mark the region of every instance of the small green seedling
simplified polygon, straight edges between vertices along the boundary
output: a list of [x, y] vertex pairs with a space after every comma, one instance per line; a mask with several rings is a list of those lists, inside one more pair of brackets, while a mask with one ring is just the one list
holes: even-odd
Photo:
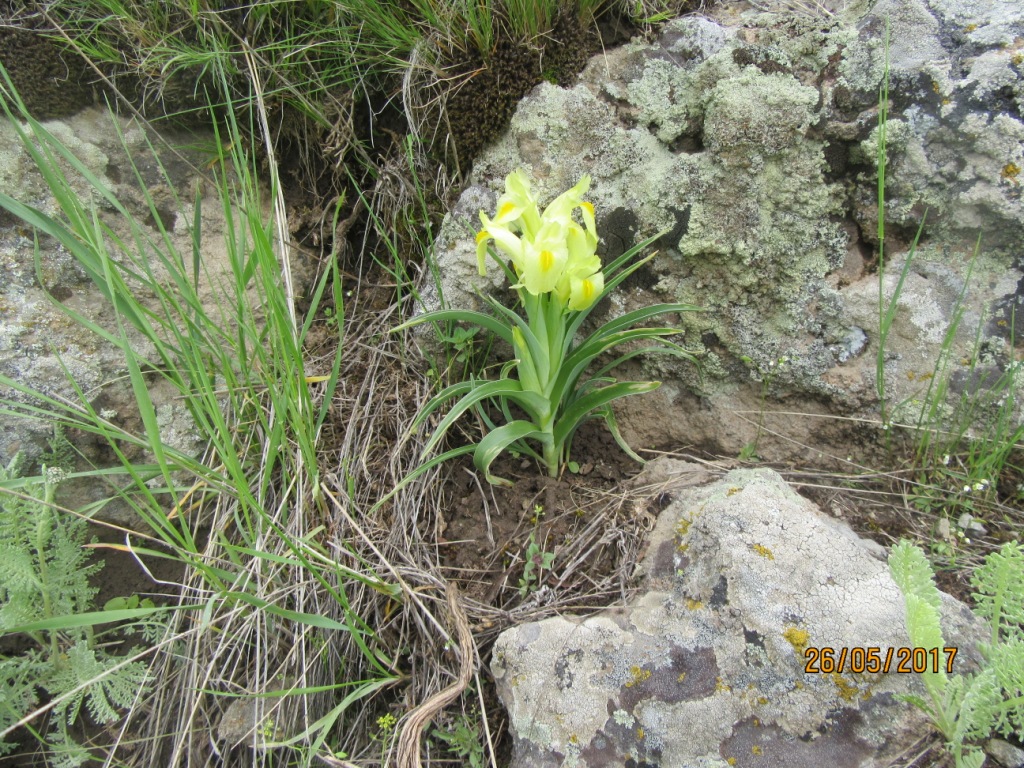
[[543, 577], [544, 571], [549, 570], [554, 562], [555, 556], [554, 552], [544, 552], [536, 542], [534, 533], [531, 532], [526, 552], [526, 560], [523, 575], [519, 583], [520, 596], [524, 598], [530, 593], [538, 589]]
[[462, 760], [464, 765], [474, 768], [483, 768], [485, 764], [485, 752], [478, 726], [471, 723], [467, 715], [461, 715], [450, 730], [434, 729], [430, 735], [442, 742], [451, 753]]

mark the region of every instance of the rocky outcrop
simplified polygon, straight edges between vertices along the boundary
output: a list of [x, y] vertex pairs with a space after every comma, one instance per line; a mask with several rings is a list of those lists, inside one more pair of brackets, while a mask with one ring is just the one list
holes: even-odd
[[[892, 300], [908, 245], [928, 210], [923, 236], [903, 287], [885, 355], [884, 375], [891, 401], [910, 404], [904, 420], [915, 421], [932, 379], [952, 372], [936, 370], [948, 329], [962, 307], [962, 318], [948, 357], [1005, 374], [1013, 360], [1012, 340], [1023, 338], [1022, 263], [1019, 249], [1024, 219], [1019, 173], [1024, 163], [1020, 45], [1024, 12], [1016, 6], [891, 0], [860, 18], [730, 12], [674, 20], [655, 42], [637, 42], [595, 57], [573, 88], [540, 84], [522, 101], [507, 133], [476, 160], [472, 184], [445, 223], [436, 246], [443, 300], [454, 306], [476, 305], [475, 289], [494, 290], [497, 270], [483, 282], [475, 274], [472, 237], [478, 209], [491, 209], [505, 173], [526, 168], [546, 200], [589, 172], [604, 256], [611, 257], [641, 239], [662, 231], [659, 256], [611, 300], [610, 315], [661, 300], [692, 302], [706, 309], [679, 319], [684, 345], [701, 356], [701, 372], [671, 357], [645, 360], [643, 374], [667, 383], [657, 394], [626, 403], [623, 429], [640, 445], [692, 443], [735, 453], [754, 437], [757, 410], [775, 408], [812, 415], [849, 414], [877, 418], [876, 364], [879, 329], [876, 162], [879, 91], [885, 72], [885, 18], [890, 19], [890, 109], [888, 125], [888, 237], [883, 292]], [[776, 443], [776, 457], [838, 444], [827, 420], [810, 418], [791, 426], [793, 443]], [[427, 289], [426, 307], [438, 306], [442, 296]], [[979, 233], [983, 241], [977, 259], [971, 258]], [[682, 414], [674, 420], [662, 417], [668, 409]]]
[[[490, 662], [515, 742], [512, 768], [636, 766], [763, 766], [861, 768], [886, 766], [930, 727], [919, 712], [895, 697], [922, 691], [919, 675], [897, 673], [895, 662], [887, 674], [853, 671], [849, 655], [842, 670], [821, 670], [820, 649], [879, 649], [879, 658], [908, 645], [902, 596], [889, 574], [883, 550], [802, 499], [772, 470], [737, 470], [712, 483], [698, 466], [660, 459], [648, 466], [639, 483], [673, 477], [672, 502], [660, 515], [643, 565], [644, 587], [628, 605], [581, 620], [567, 616], [521, 625], [500, 635]], [[979, 658], [973, 644], [985, 631], [966, 606], [947, 596], [943, 606], [943, 630], [949, 646], [958, 646], [954, 670], [969, 669]]]

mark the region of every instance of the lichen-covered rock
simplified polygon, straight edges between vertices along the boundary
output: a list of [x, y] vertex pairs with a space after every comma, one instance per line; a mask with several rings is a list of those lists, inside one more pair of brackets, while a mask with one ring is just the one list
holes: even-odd
[[[807, 670], [825, 664], [815, 652], [834, 648], [836, 663], [843, 649], [879, 649], [879, 658], [908, 645], [902, 596], [888, 573], [884, 550], [826, 515], [796, 494], [771, 470], [735, 471], [708, 486], [686, 487], [687, 470], [699, 478], [700, 468], [660, 459], [647, 470], [677, 476], [673, 502], [660, 515], [644, 565], [645, 591], [625, 606], [582, 620], [562, 616], [509, 629], [498, 638], [491, 664], [515, 741], [513, 767], [646, 765], [677, 767], [780, 765], [795, 768], [885, 766], [929, 728], [921, 713], [893, 697], [922, 690], [918, 676], [897, 673], [894, 661], [888, 674], [853, 671], [865, 659], [847, 654], [843, 670], [825, 674]], [[954, 669], [965, 670], [979, 659], [973, 643], [984, 635], [983, 628], [964, 605], [948, 597], [942, 606], [946, 645], [959, 647]]]
[[[849, 57], [844, 69], [846, 78], [865, 87], [876, 78], [882, 50], [878, 32], [890, 21], [890, 92], [893, 100], [890, 131], [893, 148], [887, 173], [890, 184], [889, 215], [893, 221], [916, 227], [927, 208], [931, 220], [930, 233], [948, 240], [975, 239], [981, 233], [986, 250], [1015, 248], [1024, 234], [1024, 208], [1018, 176], [1024, 166], [1024, 57], [1020, 41], [1024, 30], [1024, 8], [1020, 4], [973, 0], [880, 0], [861, 24], [861, 35], [852, 47], [876, 51]], [[873, 135], [863, 148], [866, 155], [874, 155]], [[861, 209], [870, 215], [870, 204]]]
[[[494, 273], [484, 281], [475, 275], [471, 232], [480, 226], [476, 215], [515, 167], [527, 168], [542, 199], [550, 199], [589, 172], [603, 256], [610, 259], [641, 239], [662, 232], [658, 256], [614, 295], [602, 318], [659, 301], [683, 301], [706, 309], [680, 318], [681, 342], [700, 357], [701, 370], [664, 355], [643, 360], [640, 375], [666, 382], [655, 396], [624, 401], [620, 423], [637, 446], [695, 443], [720, 452], [738, 452], [758, 434], [756, 413], [777, 407], [780, 411], [877, 417], [878, 312], [876, 147], [879, 89], [885, 72], [883, 16], [892, 11], [890, 107], [888, 130], [889, 236], [883, 291], [892, 298], [904, 253], [927, 206], [929, 221], [886, 348], [884, 377], [891, 402], [910, 402], [923, 395], [920, 377], [934, 368], [962, 297], [973, 323], [962, 322], [947, 359], [975, 359], [978, 326], [987, 364], [1005, 372], [1013, 359], [1010, 339], [1024, 338], [1024, 265], [1019, 252], [1024, 216], [1019, 173], [1024, 166], [1019, 39], [1024, 18], [1021, 8], [969, 0], [955, 6], [935, 0], [888, 0], [860, 19], [717, 11], [714, 18], [690, 17], [668, 23], [655, 42], [637, 42], [596, 56], [571, 89], [542, 83], [522, 101], [505, 135], [477, 158], [469, 197], [445, 223], [435, 250], [444, 300], [453, 307], [476, 305], [475, 290], [497, 290]], [[789, 440], [774, 443], [779, 458], [842, 443], [839, 423], [807, 418], [786, 423]], [[946, 290], [966, 278], [978, 232], [984, 237], [968, 292]], [[429, 288], [422, 297], [428, 310], [441, 304], [439, 294]], [[946, 274], [941, 291], [923, 285], [928, 275]], [[664, 419], [666, 408], [687, 413], [686, 418]], [[1001, 88], [983, 79], [995, 67]]]

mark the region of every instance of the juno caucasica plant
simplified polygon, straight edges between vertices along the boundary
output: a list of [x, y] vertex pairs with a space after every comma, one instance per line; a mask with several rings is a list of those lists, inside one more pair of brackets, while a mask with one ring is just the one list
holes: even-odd
[[[636, 460], [642, 460], [622, 440], [610, 404], [617, 399], [654, 390], [661, 384], [653, 381], [617, 381], [611, 374], [620, 363], [645, 352], [660, 351], [693, 360], [687, 352], [666, 338], [679, 332], [677, 328], [636, 326], [659, 316], [696, 310], [692, 305], [677, 303], [658, 304], [634, 310], [608, 321], [584, 337], [580, 330], [597, 303], [655, 255], [637, 258], [660, 234], [632, 248], [605, 266], [596, 252], [598, 242], [593, 205], [583, 199], [591, 181], [588, 175], [541, 210], [525, 173], [520, 169], [508, 175], [493, 218], [480, 211], [481, 227], [476, 236], [479, 271], [484, 276], [488, 253], [495, 259], [519, 297], [514, 310], [490, 296], [483, 297], [492, 314], [460, 309], [447, 309], [426, 313], [404, 324], [402, 328], [429, 322], [464, 322], [482, 327], [510, 346], [515, 357], [503, 364], [496, 379], [484, 380], [473, 377], [444, 388], [426, 404], [417, 419], [416, 427], [448, 401], [456, 400], [423, 448], [429, 453], [463, 413], [475, 408], [488, 430], [479, 442], [457, 453], [474, 452], [474, 462], [491, 484], [508, 482], [491, 474], [490, 465], [504, 450], [511, 449], [539, 458], [550, 476], [557, 476], [568, 456], [574, 431], [588, 418], [603, 418], [619, 445]], [[602, 357], [621, 347], [617, 354], [607, 361]], [[519, 409], [514, 416], [511, 403]]]

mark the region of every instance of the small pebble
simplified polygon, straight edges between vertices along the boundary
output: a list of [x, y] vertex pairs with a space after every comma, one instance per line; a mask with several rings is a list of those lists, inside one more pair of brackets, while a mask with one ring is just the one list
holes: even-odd
[[1024, 768], [1024, 751], [1017, 747], [1001, 739], [990, 739], [985, 745], [984, 749], [987, 754], [996, 760], [1006, 768]]
[[958, 526], [969, 535], [978, 536], [983, 536], [987, 534], [987, 530], [982, 523], [974, 519], [971, 514], [965, 512], [960, 517], [958, 521]]

